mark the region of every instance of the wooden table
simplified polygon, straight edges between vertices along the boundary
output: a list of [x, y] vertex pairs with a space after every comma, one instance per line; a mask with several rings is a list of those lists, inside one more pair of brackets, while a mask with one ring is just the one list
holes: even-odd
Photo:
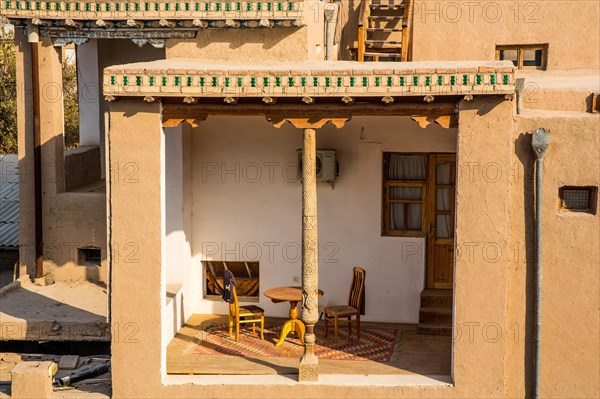
[[[270, 289], [264, 292], [264, 295], [269, 298], [275, 303], [284, 302], [288, 301], [290, 304], [289, 319], [282, 328], [279, 340], [276, 344], [276, 346], [280, 346], [282, 344], [289, 333], [293, 332], [297, 334], [302, 344], [304, 343], [305, 326], [302, 321], [298, 319], [298, 313], [297, 303], [302, 300], [302, 287], [286, 286], [288, 287], [279, 287]], [[321, 290], [318, 291], [319, 297], [320, 297], [325, 293]]]

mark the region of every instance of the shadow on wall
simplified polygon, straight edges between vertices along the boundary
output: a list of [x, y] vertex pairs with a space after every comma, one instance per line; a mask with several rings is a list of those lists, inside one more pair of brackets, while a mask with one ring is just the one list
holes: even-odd
[[15, 264], [19, 259], [19, 254], [18, 250], [0, 250], [0, 288], [8, 284], [13, 281]]
[[[186, 43], [195, 44], [198, 49], [204, 49], [215, 44], [228, 44], [231, 50], [238, 49], [245, 45], [252, 44], [262, 44], [263, 50], [268, 50], [276, 46], [288, 37], [293, 35], [303, 27], [297, 28], [275, 29], [242, 29], [244, 30], [216, 29], [204, 30], [198, 31], [196, 38], [190, 39], [180, 39], [177, 43]], [[172, 48], [172, 42], [166, 45]]]
[[[98, 330], [103, 330], [105, 336], [110, 336], [110, 331], [105, 331], [106, 314], [94, 313], [67, 303], [77, 301], [76, 294], [65, 292], [61, 293], [55, 292], [46, 296], [33, 291], [39, 287], [26, 283], [18, 289], [5, 293], [0, 299], [2, 303], [2, 340], [39, 340], [53, 336], [60, 340], [68, 340], [75, 339], [79, 336], [94, 336]], [[101, 294], [96, 297], [104, 303], [105, 299]], [[90, 297], [86, 299], [87, 304], [95, 299]], [[5, 315], [11, 316], [20, 320], [13, 320]], [[56, 299], [49, 297], [55, 295]]]
[[[43, 238], [45, 267], [44, 274], [53, 273], [57, 280], [78, 280], [107, 281], [107, 262], [106, 196], [101, 187], [96, 187], [97, 192], [90, 192], [82, 189], [77, 192], [64, 192], [99, 179], [104, 159], [103, 146], [85, 149], [81, 148], [68, 153], [64, 152], [64, 130], [58, 106], [62, 100], [60, 90], [46, 90], [41, 93], [43, 102], [41, 111], [43, 144], [41, 151], [42, 155], [41, 176], [44, 195], [43, 208]], [[20, 151], [24, 156], [19, 162], [21, 190], [28, 199], [21, 207], [22, 226], [21, 231], [21, 264], [26, 266], [28, 275], [35, 276], [35, 238], [34, 191], [33, 104], [30, 96], [19, 112], [24, 115], [25, 142], [19, 142]], [[98, 39], [99, 83], [102, 78], [102, 69], [109, 65], [165, 59], [165, 50], [147, 46], [140, 48], [130, 40], [110, 39]], [[121, 243], [115, 252], [122, 262], [133, 262], [138, 249], [135, 243]], [[128, 178], [133, 181], [135, 170], [127, 169], [127, 165], [119, 165], [110, 172], [116, 173], [121, 182]], [[102, 253], [91, 260], [81, 261], [78, 248], [99, 248]], [[104, 142], [104, 118], [99, 117], [100, 133], [99, 144]], [[108, 104], [100, 97], [99, 109], [100, 117], [108, 109]], [[75, 175], [89, 173], [82, 179]], [[88, 170], [91, 162], [95, 168]], [[27, 67], [25, 73], [31, 72]]]
[[[525, 296], [526, 300], [525, 319], [525, 337], [535, 337], [535, 325], [536, 321], [535, 308], [535, 213], [534, 203], [535, 199], [534, 182], [534, 177], [535, 169], [534, 165], [535, 159], [532, 151], [531, 134], [523, 133], [515, 140], [515, 151], [518, 158], [523, 166], [524, 173], [523, 184], [523, 191], [524, 195], [523, 202], [524, 230], [524, 237], [526, 237], [526, 289]], [[524, 362], [525, 376], [525, 387], [526, 397], [533, 397], [535, 370], [534, 358], [535, 344], [534, 339], [525, 339], [525, 357]]]
[[[65, 155], [62, 134], [58, 134], [45, 141], [41, 149], [42, 218], [38, 217], [37, 221], [42, 223], [42, 234], [44, 266], [44, 274], [50, 282], [56, 280], [90, 280], [101, 284], [107, 281], [106, 266], [107, 262], [106, 227], [106, 194], [102, 192], [66, 192]], [[22, 272], [34, 277], [36, 273], [35, 230], [36, 219], [34, 202], [35, 194], [35, 172], [33, 154], [33, 139], [21, 144], [24, 148], [25, 156], [19, 160], [19, 179], [23, 196], [20, 208], [21, 228], [19, 257], [21, 265], [27, 267]], [[92, 259], [84, 258], [80, 249], [91, 248], [97, 249], [101, 252]], [[98, 162], [97, 156], [93, 161]]]
[[351, 60], [351, 53], [349, 49], [353, 47], [358, 38], [358, 23], [360, 7], [362, 1], [358, 0], [349, 0], [341, 3], [341, 14], [338, 23], [342, 24], [342, 27], [340, 49], [341, 54], [339, 54], [340, 60]]

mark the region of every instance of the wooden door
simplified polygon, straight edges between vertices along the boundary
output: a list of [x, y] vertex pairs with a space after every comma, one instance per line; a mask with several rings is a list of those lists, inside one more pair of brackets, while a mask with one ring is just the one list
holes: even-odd
[[455, 154], [433, 154], [429, 156], [428, 181], [427, 226], [427, 288], [444, 289], [451, 289], [453, 285], [454, 247], [455, 203], [456, 159]]

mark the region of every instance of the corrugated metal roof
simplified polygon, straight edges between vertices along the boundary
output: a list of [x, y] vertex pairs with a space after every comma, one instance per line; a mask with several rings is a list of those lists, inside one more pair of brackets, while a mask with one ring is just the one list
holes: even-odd
[[11, 177], [11, 180], [5, 181], [0, 181], [0, 201], [15, 202], [19, 203], [19, 193], [18, 176], [13, 176], [15, 177]]
[[0, 199], [0, 223], [14, 223], [19, 224], [19, 202], [5, 202]]
[[11, 223], [0, 223], [0, 248], [17, 248], [19, 245], [19, 225]]
[[14, 248], [19, 246], [19, 180], [17, 167], [18, 163], [17, 156], [10, 154], [2, 154], [0, 157], [0, 248]]

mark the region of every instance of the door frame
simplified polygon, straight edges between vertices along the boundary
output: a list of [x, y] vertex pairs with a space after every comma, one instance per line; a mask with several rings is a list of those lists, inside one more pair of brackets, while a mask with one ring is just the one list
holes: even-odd
[[[455, 259], [455, 247], [456, 205], [456, 178], [457, 173], [456, 154], [452, 153], [429, 153], [428, 158], [427, 200], [426, 223], [426, 255], [425, 259], [426, 275], [426, 288], [433, 289], [452, 289]], [[453, 197], [451, 203], [452, 220], [451, 225], [452, 236], [449, 238], [436, 239], [435, 234], [436, 198], [437, 185], [436, 178], [437, 166], [440, 161], [452, 161], [454, 164], [452, 180], [453, 192]], [[439, 241], [443, 241], [444, 244], [451, 245], [452, 257], [452, 267], [448, 277], [449, 281], [442, 283], [436, 282], [434, 278], [435, 274], [435, 244]]]

